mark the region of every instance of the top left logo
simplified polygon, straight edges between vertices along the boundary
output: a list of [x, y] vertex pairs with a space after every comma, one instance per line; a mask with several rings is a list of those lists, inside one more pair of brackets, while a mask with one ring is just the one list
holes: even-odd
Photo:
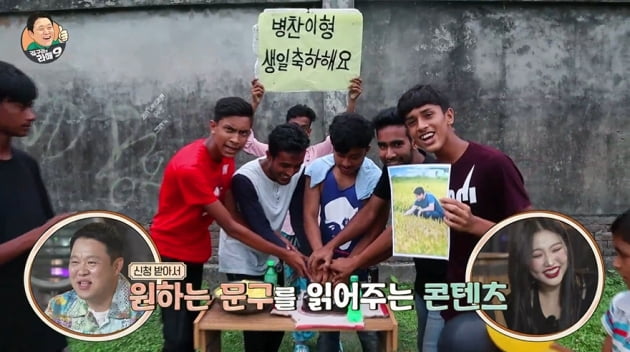
[[69, 38], [67, 30], [53, 20], [51, 16], [45, 13], [36, 13], [29, 16], [21, 37], [21, 46], [23, 51], [28, 58], [34, 62], [43, 64], [52, 62], [58, 59], [63, 53], [67, 42]]

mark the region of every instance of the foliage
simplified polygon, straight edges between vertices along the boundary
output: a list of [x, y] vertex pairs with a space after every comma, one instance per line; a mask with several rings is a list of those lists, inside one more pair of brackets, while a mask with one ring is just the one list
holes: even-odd
[[587, 323], [576, 332], [558, 341], [560, 344], [570, 348], [576, 352], [583, 352], [600, 351], [606, 335], [601, 322], [601, 318], [608, 308], [611, 300], [617, 293], [627, 290], [627, 287], [619, 275], [613, 271], [608, 271], [602, 298], [595, 312], [590, 318]]

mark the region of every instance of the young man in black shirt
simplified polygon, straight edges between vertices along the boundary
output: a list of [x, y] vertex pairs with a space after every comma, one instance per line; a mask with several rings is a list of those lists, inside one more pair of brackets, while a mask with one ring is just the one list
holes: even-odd
[[23, 282], [23, 275], [29, 251], [45, 230], [68, 215], [53, 217], [53, 211], [36, 161], [24, 152], [11, 147], [12, 138], [26, 136], [36, 118], [31, 106], [37, 95], [37, 90], [32, 80], [13, 65], [0, 61], [0, 278], [0, 326], [2, 351], [11, 352], [44, 351], [62, 351], [66, 346], [66, 339], [43, 323], [36, 315], [28, 303]]

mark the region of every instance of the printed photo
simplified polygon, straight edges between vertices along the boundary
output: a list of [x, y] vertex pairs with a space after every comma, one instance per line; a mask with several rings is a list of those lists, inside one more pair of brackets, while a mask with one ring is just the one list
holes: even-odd
[[388, 167], [392, 192], [392, 203], [393, 252], [395, 256], [419, 257], [448, 259], [449, 249], [449, 228], [444, 221], [444, 211], [438, 199], [448, 196], [448, 190], [450, 174], [450, 165], [438, 164], [420, 164], [418, 165], [407, 165]]

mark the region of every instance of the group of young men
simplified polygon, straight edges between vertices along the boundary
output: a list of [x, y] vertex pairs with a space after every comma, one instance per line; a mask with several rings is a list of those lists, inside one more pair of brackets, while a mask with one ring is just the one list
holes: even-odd
[[[427, 162], [450, 163], [452, 167], [450, 190], [454, 197], [438, 199], [444, 222], [452, 229], [450, 261], [416, 260], [416, 307], [418, 314], [418, 349], [425, 351], [491, 351], [495, 348], [487, 335], [484, 322], [473, 312], [462, 314], [451, 309], [441, 313], [427, 311], [423, 300], [424, 284], [428, 282], [463, 282], [466, 263], [477, 240], [496, 222], [531, 207], [521, 174], [510, 158], [496, 149], [460, 138], [454, 131], [455, 113], [445, 96], [429, 85], [415, 86], [402, 95], [397, 106], [380, 112], [372, 122], [353, 112], [362, 89], [360, 78], [350, 84], [348, 111], [337, 115], [329, 127], [329, 134], [325, 141], [310, 147], [308, 137], [316, 114], [307, 106], [297, 105], [288, 110], [286, 123], [272, 129], [266, 145], [255, 139], [251, 133], [254, 111], [264, 95], [264, 87], [257, 81], [252, 81], [252, 104], [240, 98], [223, 98], [218, 101], [210, 125], [210, 136], [182, 148], [167, 165], [151, 233], [164, 260], [184, 261], [190, 269], [186, 280], [200, 288], [203, 265], [211, 255], [208, 228], [214, 219], [221, 228], [219, 251], [219, 267], [229, 280], [250, 279], [263, 280], [267, 259], [276, 257], [299, 276], [317, 282], [343, 282], [353, 273], [365, 279], [367, 267], [391, 256], [392, 238], [388, 222], [391, 197], [386, 166]], [[192, 314], [165, 309], [163, 314], [165, 351], [192, 351]], [[245, 351], [277, 351], [284, 334], [271, 332], [244, 332]], [[321, 333], [317, 342], [319, 352], [340, 350], [338, 333]], [[260, 157], [234, 170], [234, 155], [242, 149]], [[375, 334], [361, 333], [359, 337], [364, 351], [374, 351], [379, 347]], [[375, 132], [383, 166], [382, 171], [367, 155]], [[307, 350], [303, 339], [294, 335], [296, 352]]]
[[[348, 111], [335, 116], [325, 141], [310, 147], [309, 135], [316, 113], [302, 104], [289, 109], [285, 123], [274, 128], [269, 135], [267, 146], [254, 139], [251, 131], [255, 112], [265, 90], [257, 80], [252, 83], [252, 103], [236, 96], [217, 100], [209, 125], [210, 136], [197, 140], [177, 151], [166, 166], [150, 233], [164, 261], [184, 262], [187, 266], [186, 282], [200, 290], [203, 274], [203, 266], [211, 256], [209, 226], [215, 221], [221, 228], [219, 254], [220, 270], [231, 280], [263, 278], [268, 258], [277, 258], [284, 265], [288, 284], [294, 285], [299, 277], [318, 282], [343, 282], [353, 273], [365, 278], [366, 268], [391, 256], [392, 230], [388, 223], [391, 195], [386, 166], [435, 162], [451, 164], [450, 196], [439, 199], [444, 221], [451, 229], [449, 261], [416, 259], [415, 301], [418, 318], [418, 351], [497, 351], [487, 334], [485, 325], [475, 312], [457, 312], [451, 307], [444, 312], [427, 311], [423, 298], [425, 282], [463, 282], [467, 260], [478, 239], [496, 222], [531, 207], [521, 174], [511, 159], [496, 149], [463, 139], [454, 132], [455, 113], [445, 95], [429, 85], [415, 85], [401, 96], [396, 107], [380, 111], [371, 122], [354, 112], [356, 101], [361, 92], [361, 80], [351, 81]], [[35, 118], [31, 106], [37, 94], [33, 81], [12, 65], [0, 61], [0, 184], [12, 187], [0, 187], [0, 271], [4, 279], [0, 287], [0, 298], [13, 304], [1, 306], [0, 314], [17, 320], [0, 319], [2, 332], [10, 332], [3, 344], [3, 351], [61, 351], [65, 345], [65, 340], [41, 323], [26, 302], [21, 281], [26, 254], [45, 229], [65, 215], [54, 217], [36, 162], [26, 154], [11, 147], [11, 138], [25, 136]], [[193, 351], [193, 322], [196, 311], [162, 309], [164, 351]], [[245, 351], [277, 351], [284, 334], [271, 332], [244, 332]], [[318, 351], [340, 350], [339, 333], [320, 333]], [[359, 336], [364, 351], [376, 351], [378, 344], [375, 334], [363, 332]], [[242, 149], [260, 156], [236, 169], [234, 158]], [[383, 168], [379, 168], [367, 156], [374, 134]], [[294, 334], [297, 351], [305, 351], [304, 338]]]

